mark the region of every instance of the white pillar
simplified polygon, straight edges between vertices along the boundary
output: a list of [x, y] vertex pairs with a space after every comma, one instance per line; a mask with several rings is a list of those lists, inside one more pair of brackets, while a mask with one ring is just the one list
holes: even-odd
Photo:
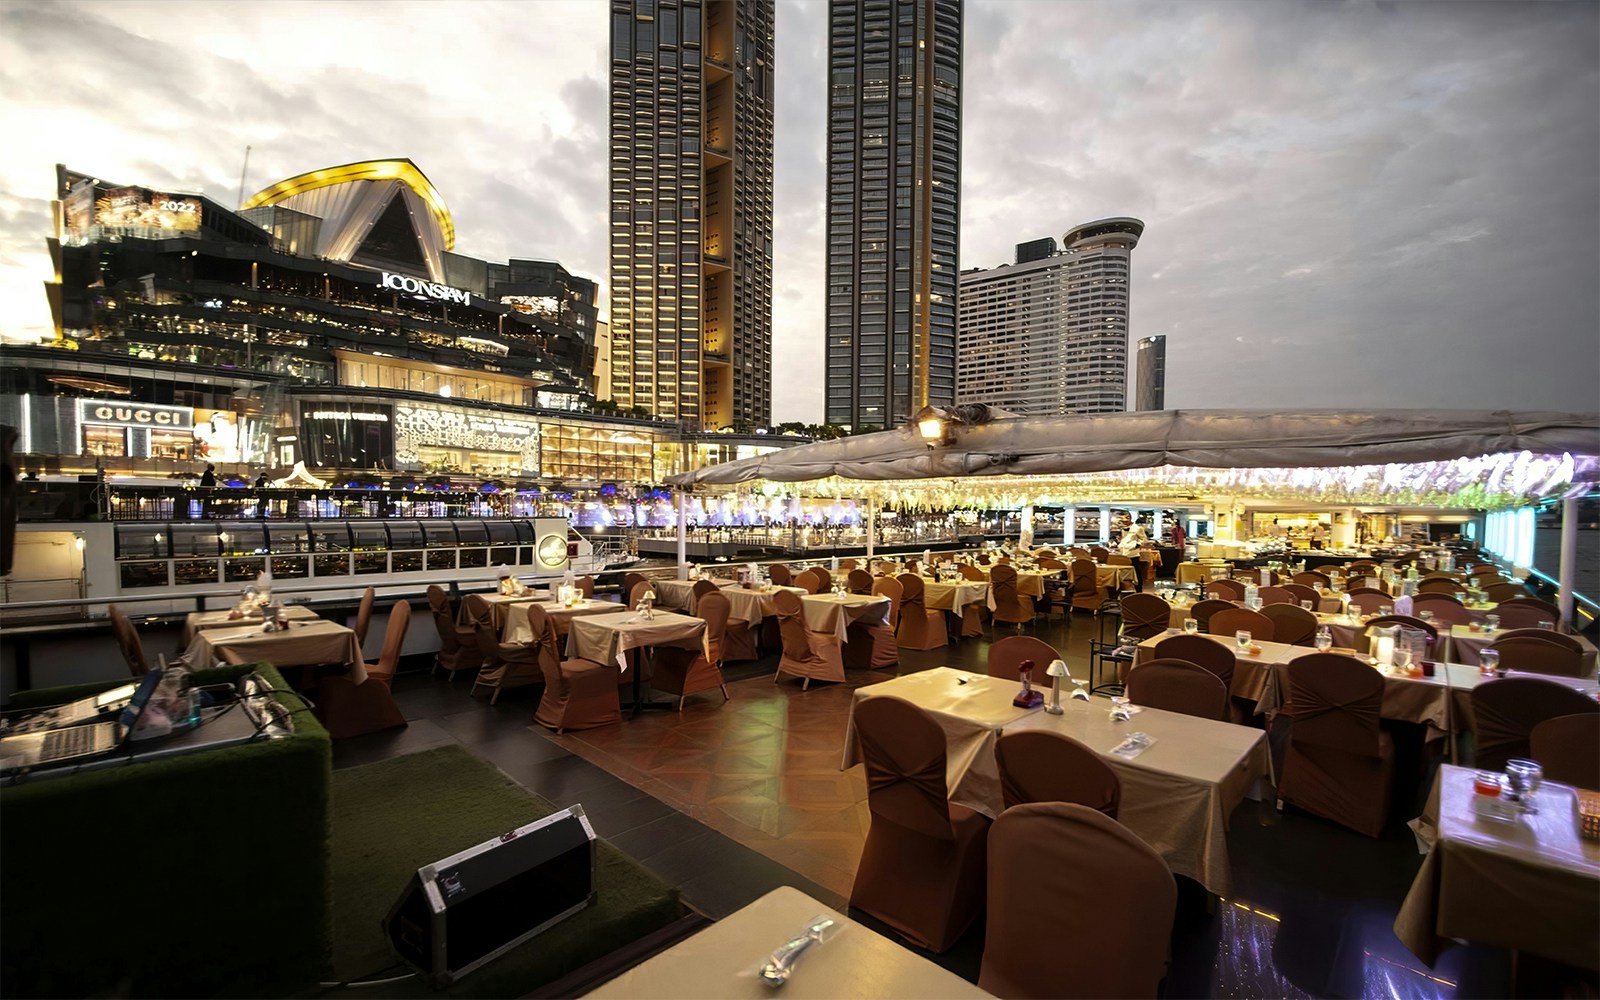
[[1558, 606], [1561, 622], [1570, 629], [1575, 625], [1574, 617], [1575, 603], [1574, 588], [1577, 553], [1577, 499], [1569, 497], [1562, 501], [1562, 521], [1558, 578], [1559, 591]]
[[866, 568], [871, 573], [875, 547], [876, 517], [876, 500], [868, 498], [867, 503], [865, 557], [868, 564]]
[[1159, 541], [1162, 534], [1163, 524], [1163, 513], [1161, 509], [1156, 509], [1152, 511], [1152, 524], [1151, 537], [1153, 541]]
[[1031, 549], [1034, 541], [1034, 530], [1033, 526], [1034, 508], [1031, 503], [1023, 506], [1020, 512], [1019, 537], [1019, 547], [1026, 549]]
[[684, 580], [688, 579], [687, 544], [686, 491], [679, 489], [676, 494], [677, 547], [678, 579]]
[[1099, 532], [1098, 536], [1099, 542], [1103, 545], [1108, 544], [1110, 540], [1111, 520], [1111, 509], [1107, 506], [1101, 506], [1099, 509]]
[[1074, 546], [1076, 541], [1076, 516], [1077, 510], [1075, 506], [1066, 506], [1063, 512], [1063, 548], [1070, 548]]

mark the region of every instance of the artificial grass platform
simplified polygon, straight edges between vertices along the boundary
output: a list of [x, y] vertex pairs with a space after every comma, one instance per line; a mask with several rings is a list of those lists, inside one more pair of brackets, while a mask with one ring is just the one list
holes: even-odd
[[[447, 746], [333, 773], [331, 872], [334, 980], [385, 978], [405, 971], [393, 967], [398, 960], [379, 925], [416, 869], [554, 812], [558, 807], [531, 793], [461, 747]], [[687, 913], [678, 891], [605, 842], [598, 841], [595, 903], [452, 985], [441, 994], [480, 997], [520, 997], [669, 924]], [[374, 996], [439, 996], [420, 977], [376, 987]]]

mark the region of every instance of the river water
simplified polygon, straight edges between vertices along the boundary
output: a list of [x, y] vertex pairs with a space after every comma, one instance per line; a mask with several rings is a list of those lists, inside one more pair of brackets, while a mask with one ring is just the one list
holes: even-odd
[[[1575, 590], [1591, 600], [1600, 601], [1600, 530], [1578, 530], [1578, 537], [1575, 579]], [[1559, 579], [1561, 531], [1559, 527], [1541, 527], [1536, 529], [1534, 567], [1554, 580]]]

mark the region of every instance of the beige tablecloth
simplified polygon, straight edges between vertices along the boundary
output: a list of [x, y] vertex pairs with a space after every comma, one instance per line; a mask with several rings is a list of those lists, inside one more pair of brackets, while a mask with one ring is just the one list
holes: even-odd
[[693, 588], [697, 581], [670, 579], [656, 579], [651, 581], [658, 598], [656, 604], [657, 608], [680, 610], [692, 613], [694, 607]]
[[976, 581], [964, 581], [956, 583], [943, 582], [924, 577], [924, 604], [926, 608], [950, 611], [958, 614], [969, 604], [986, 602], [989, 591], [989, 584]]
[[746, 590], [735, 584], [722, 585], [722, 592], [730, 601], [730, 623], [742, 622], [752, 626], [758, 624], [766, 617], [775, 613], [773, 598], [777, 590], [788, 590], [804, 597], [809, 593], [803, 588], [769, 586], [759, 590]]
[[1002, 794], [992, 745], [1001, 727], [1041, 710], [1018, 708], [1011, 703], [1021, 687], [1018, 681], [1006, 681], [943, 666], [858, 688], [853, 694], [852, 715], [847, 728], [842, 770], [861, 762], [854, 721], [854, 707], [869, 698], [884, 695], [902, 698], [929, 713], [945, 733], [947, 748], [947, 781], [952, 801], [996, 818]]
[[[531, 589], [526, 595], [480, 594], [489, 603], [493, 616], [493, 622], [496, 629], [504, 629], [511, 615], [509, 609], [550, 599], [550, 593]], [[458, 612], [458, 623], [464, 625], [468, 624], [465, 611], [466, 603], [464, 600]]]
[[873, 595], [846, 595], [842, 597], [831, 594], [802, 596], [802, 610], [806, 628], [810, 631], [825, 635], [832, 634], [842, 643], [846, 641], [849, 623], [858, 622], [870, 625], [887, 625], [891, 603], [888, 597]]
[[[1228, 818], [1245, 797], [1260, 798], [1263, 784], [1272, 781], [1266, 735], [1262, 730], [1148, 708], [1141, 710], [1127, 723], [1111, 722], [1108, 702], [1098, 699], [1087, 702], [1066, 699], [1060, 717], [1040, 711], [1006, 725], [1005, 732], [1044, 728], [1072, 737], [1096, 751], [1118, 776], [1121, 792], [1118, 820], [1164, 857], [1174, 874], [1189, 876], [1220, 897], [1231, 895], [1231, 873], [1226, 840]], [[1132, 760], [1110, 754], [1110, 750], [1135, 730], [1155, 738], [1154, 744]]]
[[186, 656], [190, 665], [196, 669], [211, 666], [219, 660], [231, 664], [267, 662], [278, 668], [332, 664], [350, 664], [354, 669], [356, 682], [366, 679], [361, 665], [361, 655], [352, 629], [331, 621], [317, 620], [292, 625], [286, 630], [262, 633], [260, 625], [205, 629], [196, 633], [186, 649]]
[[[253, 626], [258, 628], [263, 620], [259, 614], [244, 618], [230, 619], [231, 609], [201, 612], [191, 612], [186, 615], [181, 638], [182, 645], [187, 648], [198, 631], [218, 628], [243, 628]], [[290, 621], [311, 621], [319, 618], [316, 612], [303, 605], [285, 605], [283, 611]]]
[[1134, 567], [1128, 566], [1096, 564], [1096, 586], [1103, 590], [1110, 590], [1114, 591], [1137, 586], [1137, 574]]
[[580, 658], [602, 663], [615, 661], [624, 673], [629, 667], [628, 651], [656, 646], [673, 646], [692, 649], [704, 649], [706, 623], [701, 619], [664, 611], [656, 611], [650, 621], [644, 621], [632, 610], [572, 618], [570, 623], [566, 651], [567, 658]]
[[1583, 968], [1600, 969], [1600, 843], [1578, 837], [1575, 794], [1569, 787], [1546, 781], [1535, 795], [1540, 812], [1507, 822], [1478, 817], [1471, 809], [1473, 770], [1442, 765], [1422, 816], [1412, 824], [1420, 841], [1432, 845], [1394, 924], [1395, 933], [1412, 952], [1431, 966], [1451, 938], [1532, 953]]
[[[773, 1000], [922, 1000], [926, 998], [982, 998], [990, 995], [899, 944], [853, 921], [792, 887], [782, 886], [599, 987], [587, 997], [610, 1000]], [[772, 951], [821, 915], [842, 925], [834, 937], [800, 960], [793, 978], [776, 992], [754, 975]]]
[[528, 610], [535, 606], [541, 608], [555, 623], [558, 636], [569, 633], [571, 620], [576, 617], [622, 613], [623, 609], [615, 602], [593, 599], [589, 599], [579, 604], [569, 607], [554, 601], [534, 602], [521, 602], [507, 606], [507, 612], [501, 634], [501, 641], [508, 643], [526, 643], [532, 641], [533, 635], [528, 619]]
[[[1055, 573], [1046, 573], [1022, 571], [1018, 570], [1017, 575], [1017, 591], [1019, 595], [1041, 599], [1045, 596], [1044, 580], [1048, 577], [1053, 577]], [[984, 568], [985, 577], [988, 576], [989, 568]]]
[[[1449, 633], [1447, 658], [1468, 665], [1479, 665], [1481, 651], [1496, 640], [1505, 630], [1473, 632], [1468, 625], [1454, 625]], [[1582, 655], [1582, 677], [1592, 677], [1596, 675], [1597, 657], [1596, 647], [1580, 634], [1573, 637], [1584, 649]]]

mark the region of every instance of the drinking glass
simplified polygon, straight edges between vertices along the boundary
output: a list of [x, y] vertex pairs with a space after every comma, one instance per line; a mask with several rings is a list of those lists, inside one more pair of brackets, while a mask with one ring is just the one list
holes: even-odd
[[1198, 633], [1199, 624], [1196, 618], [1190, 617], [1186, 617], [1183, 622], [1183, 629], [1185, 633], [1192, 634]]
[[1069, 697], [1069, 700], [1090, 701], [1090, 696], [1086, 687], [1087, 681], [1071, 675], [1070, 679], [1074, 687]]
[[1318, 630], [1315, 636], [1314, 641], [1315, 648], [1320, 651], [1326, 651], [1331, 648], [1333, 641], [1330, 631], [1325, 627]]
[[1378, 610], [1379, 616], [1389, 616], [1393, 614], [1393, 605], [1384, 604], [1379, 606]]
[[1497, 631], [1499, 627], [1499, 616], [1495, 614], [1487, 614], [1485, 617], [1485, 625], [1489, 631]]
[[1252, 637], [1252, 633], [1247, 630], [1238, 630], [1235, 634], [1236, 643], [1240, 652], [1246, 651], [1250, 644]]
[[1314, 602], [1309, 600], [1300, 602], [1301, 606], [1306, 610], [1315, 613], [1315, 609]]
[[1554, 630], [1554, 623], [1550, 621], [1541, 620], [1537, 622], [1537, 627], [1542, 630]]
[[1422, 609], [1418, 611], [1418, 618], [1425, 622], [1432, 622], [1434, 618], [1434, 614], [1430, 610]]
[[1491, 648], [1486, 648], [1480, 651], [1480, 672], [1485, 675], [1498, 674], [1500, 655], [1498, 650]]
[[1131, 719], [1130, 700], [1127, 696], [1114, 696], [1110, 698], [1113, 707], [1110, 712], [1110, 719], [1114, 722], [1125, 722]]
[[1524, 812], [1537, 814], [1538, 810], [1534, 802], [1534, 795], [1542, 781], [1542, 766], [1534, 760], [1513, 758], [1506, 762], [1506, 771], [1507, 781], [1515, 798], [1520, 801]]

